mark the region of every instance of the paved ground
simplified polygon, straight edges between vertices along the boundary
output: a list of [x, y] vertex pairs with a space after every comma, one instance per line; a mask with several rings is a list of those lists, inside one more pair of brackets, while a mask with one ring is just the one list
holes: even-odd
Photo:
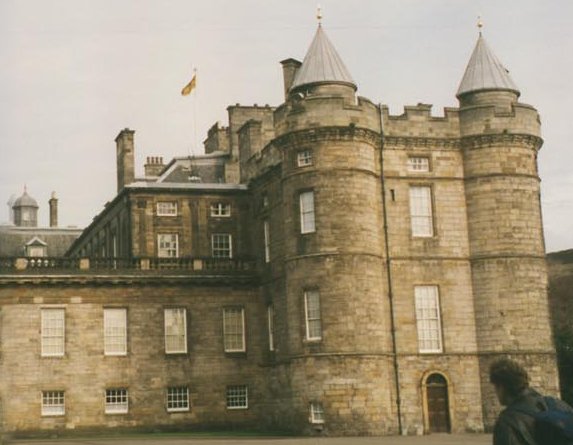
[[57, 444], [70, 445], [264, 445], [379, 445], [484, 445], [492, 443], [491, 435], [482, 434], [464, 435], [435, 434], [427, 436], [339, 438], [299, 438], [283, 437], [275, 438], [271, 437], [237, 438], [207, 438], [187, 436], [168, 436], [154, 437], [153, 435], [130, 437], [106, 438], [87, 438], [40, 440], [21, 440], [6, 442], [15, 445], [53, 445]]

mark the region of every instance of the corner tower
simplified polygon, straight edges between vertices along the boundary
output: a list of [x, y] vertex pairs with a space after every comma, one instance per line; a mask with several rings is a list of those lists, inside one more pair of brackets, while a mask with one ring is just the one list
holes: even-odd
[[397, 423], [389, 307], [386, 286], [380, 159], [380, 121], [377, 107], [368, 100], [356, 96], [357, 86], [323, 28], [319, 25], [310, 47], [289, 88], [286, 102], [275, 111], [276, 139], [272, 142], [282, 153], [281, 175], [283, 222], [285, 305], [277, 301], [287, 340], [278, 357], [288, 376], [282, 387], [288, 387], [289, 406], [277, 406], [282, 424], [309, 434], [322, 426], [308, 421], [323, 408], [328, 420], [324, 427], [330, 434], [349, 435], [365, 434], [370, 435], [397, 433]]
[[457, 93], [460, 104], [460, 127], [463, 155], [472, 276], [485, 427], [492, 428], [498, 409], [497, 401], [488, 380], [489, 364], [501, 356], [509, 356], [525, 364], [530, 373], [533, 385], [554, 394], [558, 387], [555, 355], [548, 318], [547, 279], [541, 213], [537, 154], [542, 144], [539, 115], [534, 107], [518, 102], [520, 92], [507, 70], [491, 50], [480, 32], [478, 39]]

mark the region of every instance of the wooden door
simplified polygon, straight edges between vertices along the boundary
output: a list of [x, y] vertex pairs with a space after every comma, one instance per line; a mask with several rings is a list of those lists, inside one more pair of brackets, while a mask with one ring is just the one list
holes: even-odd
[[436, 433], [443, 432], [450, 433], [450, 428], [449, 408], [448, 399], [448, 389], [447, 382], [443, 376], [439, 374], [431, 374], [426, 381], [427, 403], [429, 426], [429, 433]]

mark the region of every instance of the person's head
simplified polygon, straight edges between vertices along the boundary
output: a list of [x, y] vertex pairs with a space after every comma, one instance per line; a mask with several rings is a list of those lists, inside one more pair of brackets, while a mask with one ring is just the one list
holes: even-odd
[[503, 358], [492, 363], [490, 367], [490, 381], [495, 387], [496, 394], [500, 403], [505, 406], [509, 404], [525, 389], [529, 386], [529, 380], [527, 372], [519, 363], [509, 359]]

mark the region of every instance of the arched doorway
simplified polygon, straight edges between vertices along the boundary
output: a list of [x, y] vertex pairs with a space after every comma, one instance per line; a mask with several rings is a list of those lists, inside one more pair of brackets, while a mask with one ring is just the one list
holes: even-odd
[[449, 411], [449, 403], [448, 384], [446, 379], [442, 374], [436, 373], [432, 373], [426, 378], [425, 385], [427, 408], [427, 412], [428, 428], [430, 433], [447, 433], [451, 432], [451, 425]]

